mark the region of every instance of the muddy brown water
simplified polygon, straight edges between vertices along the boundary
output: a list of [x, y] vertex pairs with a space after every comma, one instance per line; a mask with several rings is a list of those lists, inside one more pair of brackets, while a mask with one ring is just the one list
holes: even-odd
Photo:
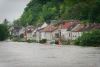
[[100, 67], [100, 47], [85, 47], [70, 45], [46, 45], [37, 43], [33, 43], [19, 42], [0, 42], [0, 67]]

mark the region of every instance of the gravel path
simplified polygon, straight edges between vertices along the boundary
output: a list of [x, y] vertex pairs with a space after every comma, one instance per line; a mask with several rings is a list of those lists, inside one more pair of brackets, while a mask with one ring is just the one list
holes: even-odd
[[33, 43], [19, 42], [0, 42], [0, 67], [100, 67], [100, 47], [83, 47], [71, 45], [45, 45], [37, 43]]

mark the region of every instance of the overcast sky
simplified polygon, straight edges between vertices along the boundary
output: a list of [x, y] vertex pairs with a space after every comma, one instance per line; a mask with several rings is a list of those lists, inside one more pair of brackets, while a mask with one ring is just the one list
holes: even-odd
[[8, 21], [13, 22], [14, 18], [15, 19], [21, 18], [20, 17], [23, 13], [24, 9], [26, 6], [31, 0], [0, 0], [0, 23], [2, 23], [4, 21], [5, 17]]

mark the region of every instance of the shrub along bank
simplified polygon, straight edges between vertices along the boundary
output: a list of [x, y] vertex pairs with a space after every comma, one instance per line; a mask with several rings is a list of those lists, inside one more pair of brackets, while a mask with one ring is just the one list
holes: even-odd
[[95, 47], [100, 45], [100, 30], [92, 30], [91, 32], [87, 32], [87, 33], [84, 32], [80, 38], [79, 36], [76, 40], [75, 38], [74, 45], [87, 46], [94, 46]]

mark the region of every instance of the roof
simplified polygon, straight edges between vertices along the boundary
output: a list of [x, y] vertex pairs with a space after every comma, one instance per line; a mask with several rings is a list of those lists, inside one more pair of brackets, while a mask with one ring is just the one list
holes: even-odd
[[65, 23], [72, 22], [79, 22], [79, 20], [62, 20], [60, 21], [59, 21], [58, 25], [63, 24], [64, 26]]
[[61, 27], [62, 28], [68, 28], [72, 25], [76, 23], [77, 22], [67, 22], [69, 23], [64, 23], [66, 24]]
[[42, 32], [47, 30], [54, 25], [47, 25], [42, 31]]
[[75, 31], [73, 32], [77, 31], [82, 27], [83, 27], [81, 23], [77, 25], [79, 26], [77, 27], [73, 30], [71, 31]]
[[45, 31], [50, 32], [51, 32], [59, 28], [57, 27], [53, 27], [49, 28], [48, 30]]
[[36, 30], [36, 27], [30, 26], [28, 25], [26, 28], [27, 33], [31, 33], [35, 28]]
[[72, 25], [67, 29], [67, 31], [71, 31], [77, 24], [78, 26], [78, 23], [76, 23]]
[[[82, 30], [80, 29], [79, 31], [89, 31], [93, 29], [94, 28], [94, 24], [92, 23], [88, 25], [90, 26], [88, 27], [85, 26]], [[86, 24], [85, 23], [85, 25], [86, 25]]]
[[52, 26], [54, 25], [49, 25], [43, 29], [42, 32], [44, 31], [47, 32], [51, 32], [59, 28], [57, 27]]
[[43, 22], [41, 23], [39, 23], [35, 26], [40, 27], [45, 23]]
[[15, 25], [14, 30], [18, 31], [23, 27], [21, 26], [16, 26]]
[[41, 29], [36, 30], [39, 31], [40, 31], [44, 29], [45, 28], [41, 28]]

